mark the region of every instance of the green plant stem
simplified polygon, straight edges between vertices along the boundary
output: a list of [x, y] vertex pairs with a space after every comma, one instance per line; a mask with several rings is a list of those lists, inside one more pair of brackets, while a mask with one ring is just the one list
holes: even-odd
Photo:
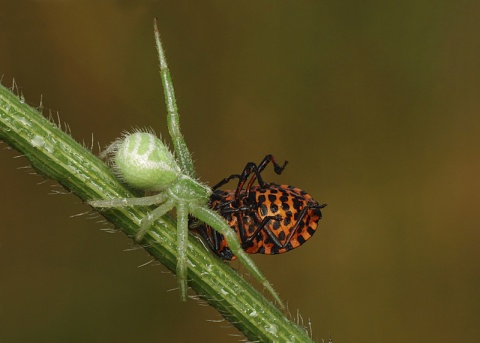
[[[116, 198], [137, 196], [120, 184], [108, 167], [88, 150], [26, 103], [8, 89], [0, 85], [0, 138], [24, 155], [30, 162], [35, 170], [46, 177], [55, 180], [84, 200]], [[188, 244], [188, 274], [191, 286], [199, 296], [214, 307], [249, 339], [253, 341], [270, 342], [312, 342], [307, 331], [292, 321], [225, 263], [204, 248], [198, 240], [190, 237]], [[165, 216], [162, 221], [157, 221], [155, 229], [146, 234], [142, 243], [145, 250], [174, 273], [177, 261], [176, 252], [177, 239], [175, 222], [170, 216]], [[134, 237], [141, 219], [148, 213], [149, 208], [144, 207], [109, 208], [101, 213], [105, 218], [130, 237]]]

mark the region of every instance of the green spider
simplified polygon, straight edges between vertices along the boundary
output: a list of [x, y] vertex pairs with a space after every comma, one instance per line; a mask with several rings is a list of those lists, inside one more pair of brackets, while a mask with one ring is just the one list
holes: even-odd
[[102, 153], [103, 157], [109, 157], [116, 172], [121, 179], [134, 188], [157, 193], [153, 195], [139, 198], [122, 198], [106, 200], [95, 200], [88, 202], [92, 207], [103, 208], [159, 205], [142, 220], [135, 238], [137, 242], [141, 241], [146, 232], [152, 228], [152, 224], [174, 208], [176, 208], [177, 222], [177, 252], [178, 256], [176, 270], [181, 300], [186, 301], [187, 297], [187, 242], [189, 230], [188, 225], [189, 213], [225, 236], [232, 251], [258, 281], [267, 289], [283, 309], [284, 305], [270, 283], [248, 255], [242, 248], [235, 233], [218, 213], [208, 207], [209, 198], [212, 192], [210, 188], [196, 179], [192, 158], [179, 128], [179, 116], [175, 98], [173, 85], [162, 46], [156, 20], [154, 20], [154, 29], [156, 45], [159, 57], [161, 75], [168, 113], [167, 118], [169, 132], [172, 139], [177, 160], [160, 139], [150, 132], [136, 132], [132, 134], [127, 134], [114, 142]]

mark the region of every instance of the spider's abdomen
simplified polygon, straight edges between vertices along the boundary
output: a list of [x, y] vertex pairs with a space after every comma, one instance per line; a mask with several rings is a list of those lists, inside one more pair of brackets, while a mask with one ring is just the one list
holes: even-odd
[[[306, 192], [294, 186], [269, 184], [268, 187], [252, 186], [248, 192], [242, 189], [235, 200], [235, 190], [215, 190], [210, 199], [210, 207], [215, 210], [226, 219], [229, 225], [236, 233], [243, 249], [250, 254], [258, 253], [271, 255], [283, 253], [300, 246], [313, 236], [318, 226], [318, 221], [323, 217], [320, 209], [326, 205], [320, 205]], [[207, 242], [212, 250], [223, 259], [231, 260], [236, 258], [230, 249], [223, 235], [217, 232], [207, 225], [202, 225], [196, 229]]]
[[162, 190], [176, 180], [181, 173], [173, 155], [158, 137], [148, 132], [136, 132], [125, 136], [111, 145], [115, 151], [114, 164], [115, 169], [126, 182], [135, 188], [156, 191]]

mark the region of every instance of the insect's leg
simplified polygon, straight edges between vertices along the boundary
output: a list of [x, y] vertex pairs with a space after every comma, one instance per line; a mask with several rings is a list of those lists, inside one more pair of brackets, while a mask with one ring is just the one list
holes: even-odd
[[180, 297], [183, 302], [187, 300], [188, 285], [187, 284], [187, 251], [188, 229], [188, 210], [186, 204], [182, 203], [178, 203], [176, 208], [177, 214], [177, 261], [176, 272], [178, 280], [179, 289], [180, 293]]
[[218, 256], [223, 260], [230, 261], [236, 258], [236, 257], [228, 246], [223, 246], [225, 239], [223, 235], [215, 230], [211, 229], [209, 226], [204, 224], [204, 227], [208, 227], [208, 229], [197, 229], [197, 231], [207, 244], [210, 249]]
[[266, 156], [258, 166], [252, 162], [247, 163], [247, 164], [239, 179], [239, 183], [237, 187], [235, 195], [235, 199], [238, 199], [240, 192], [243, 187], [245, 182], [252, 173], [253, 175], [245, 188], [246, 192], [245, 196], [248, 197], [249, 196], [249, 192], [255, 180], [258, 180], [259, 186], [263, 189], [267, 187], [267, 184], [262, 180], [261, 173], [270, 162], [273, 164], [275, 173], [279, 175], [282, 173], [289, 161], [284, 162], [283, 166], [279, 165], [273, 155], [270, 154]]
[[[243, 171], [240, 175], [239, 177], [239, 181], [235, 192], [235, 199], [238, 201], [240, 197], [241, 190], [243, 189], [245, 183], [252, 173], [254, 173], [254, 175], [251, 179], [253, 180], [258, 179], [259, 184], [263, 187], [266, 186], [266, 185], [258, 171], [257, 165], [253, 162], [248, 162]], [[248, 193], [250, 188], [253, 181], [249, 181], [248, 186], [246, 188], [247, 193], [246, 196], [248, 196]]]
[[[257, 173], [257, 165], [253, 162], [248, 162], [241, 174], [233, 174], [226, 178], [225, 178], [211, 188], [215, 190], [227, 183], [231, 180], [235, 178], [239, 179], [235, 194], [235, 199], [239, 199], [239, 195], [245, 183], [252, 173], [253, 172]], [[265, 184], [261, 178], [259, 173], [258, 175], [259, 179], [261, 184]], [[254, 181], [257, 177], [253, 177]], [[251, 185], [251, 182], [248, 184]], [[247, 192], [249, 188], [248, 186]]]
[[[284, 162], [283, 166], [279, 165], [273, 155], [270, 154], [266, 156], [258, 166], [252, 162], [247, 163], [247, 164], [242, 173], [243, 174], [233, 174], [217, 183], [217, 184], [211, 188], [215, 190], [227, 183], [231, 180], [235, 178], [239, 178], [239, 183], [236, 189], [242, 189], [245, 182], [251, 174], [252, 172], [256, 174], [251, 178], [248, 184], [247, 190], [251, 187], [253, 183], [259, 176], [269, 162], [273, 163], [274, 167], [274, 171], [279, 175], [282, 173], [289, 161]], [[259, 182], [261, 185], [265, 185], [261, 177]]]
[[283, 171], [288, 163], [288, 161], [284, 162], [283, 166], [280, 166], [273, 155], [269, 154], [270, 155], [266, 155], [259, 165], [257, 167], [255, 174], [250, 180], [246, 188], [248, 190], [251, 188], [256, 178], [258, 178], [258, 182], [263, 189], [265, 187], [265, 183], [263, 181], [260, 177], [261, 173], [270, 162], [273, 164], [275, 173], [279, 176]]
[[245, 251], [241, 247], [236, 234], [229, 226], [219, 214], [207, 208], [201, 207], [195, 208], [193, 214], [199, 219], [219, 232], [224, 235], [227, 240], [229, 246], [232, 251], [251, 273], [268, 291], [278, 303], [281, 308], [286, 308], [280, 298], [264, 275], [255, 264]]
[[194, 231], [199, 234], [206, 243], [211, 250], [217, 254], [218, 250], [220, 246], [220, 242], [218, 238], [218, 233], [205, 224], [202, 224], [201, 227], [195, 228]]
[[[303, 208], [298, 217], [294, 226], [291, 231], [287, 237], [287, 238], [284, 245], [279, 248], [284, 248], [290, 241], [293, 236], [297, 231], [300, 224], [308, 211], [308, 210], [313, 209], [315, 208], [320, 210], [321, 209], [327, 206], [327, 204], [323, 204], [321, 205], [318, 204], [314, 205], [308, 205]], [[321, 211], [320, 213], [320, 220], [321, 218]]]
[[[242, 245], [251, 240], [245, 239], [247, 233], [245, 228], [243, 219], [253, 216], [255, 225], [258, 226], [260, 220], [257, 213], [255, 217], [256, 212], [252, 211], [252, 206], [247, 205], [239, 207], [229, 207], [232, 201], [228, 201], [220, 206], [220, 209], [214, 207], [213, 210], [220, 214], [224, 219], [228, 215], [234, 216], [238, 225], [238, 233], [237, 233], [241, 240]], [[259, 231], [255, 231], [256, 234]], [[227, 218], [227, 223], [229, 220]]]
[[[266, 216], [258, 226], [254, 233], [245, 240], [245, 243], [248, 243], [253, 240], [260, 230], [264, 230], [264, 231], [269, 237], [277, 248], [282, 249], [286, 247], [290, 242], [293, 236], [297, 231], [300, 224], [308, 211], [309, 210], [315, 208], [319, 209], [324, 208], [326, 204], [321, 205], [315, 204], [317, 205], [308, 205], [303, 208], [298, 217], [294, 226], [283, 244], [281, 242], [274, 233], [267, 225], [270, 220], [276, 220], [281, 221], [283, 217], [279, 216]], [[320, 213], [320, 220], [321, 218], [321, 211]]]
[[238, 174], [233, 174], [226, 178], [225, 178], [218, 183], [214, 186], [213, 185], [212, 189], [215, 190], [219, 188], [230, 181], [231, 180], [235, 178], [240, 178], [240, 175]]
[[[255, 218], [256, 229], [251, 235], [247, 235], [240, 218], [237, 219], [239, 226], [240, 235], [242, 243], [242, 246], [247, 246], [255, 239], [259, 232], [263, 230], [268, 236], [276, 247], [279, 249], [285, 248], [285, 247], [290, 241], [293, 235], [291, 232], [286, 241], [284, 245], [267, 225], [272, 219], [279, 222], [283, 219], [280, 215], [272, 216], [265, 216], [261, 222], [257, 213], [252, 213], [253, 218]], [[298, 226], [298, 221], [292, 232], [295, 232]], [[305, 213], [298, 218], [301, 220], [305, 214]]]
[[186, 144], [180, 129], [178, 108], [177, 108], [173, 85], [167, 63], [164, 51], [161, 42], [156, 17], [154, 20], [154, 32], [157, 50], [159, 58], [160, 71], [164, 92], [167, 109], [167, 122], [169, 131], [174, 147], [175, 152], [182, 172], [195, 179], [195, 171], [191, 155]]
[[167, 197], [165, 193], [161, 193], [151, 196], [135, 198], [121, 198], [105, 200], [93, 200], [88, 202], [89, 205], [93, 207], [101, 207], [105, 208], [114, 207], [142, 206], [152, 205], [161, 203], [165, 201]]
[[287, 165], [288, 161], [284, 162], [283, 166], [279, 165], [273, 155], [267, 155], [258, 166], [253, 162], [249, 162], [245, 167], [242, 174], [233, 174], [217, 183], [217, 184], [211, 188], [215, 190], [227, 183], [234, 178], [238, 178], [239, 180], [236, 190], [236, 199], [243, 188], [246, 181], [253, 172], [254, 174], [248, 183], [246, 188], [247, 192], [252, 186], [254, 181], [258, 179], [260, 186], [264, 188], [266, 185], [262, 178], [261, 179], [260, 173], [264, 170], [266, 166], [269, 162], [273, 163], [275, 173], [280, 175], [283, 171]]
[[265, 216], [262, 221], [258, 224], [256, 229], [252, 235], [245, 239], [242, 243], [250, 243], [260, 231], [264, 230], [266, 232], [269, 237], [277, 247], [282, 248], [282, 244], [272, 231], [266, 226], [271, 220], [281, 221], [282, 219], [283, 218], [279, 215], [275, 215], [277, 216]]
[[273, 164], [275, 173], [279, 175], [282, 173], [289, 161], [285, 161], [283, 165], [281, 166], [278, 164], [274, 156], [270, 154], [266, 155], [262, 161], [258, 166], [258, 172], [261, 173], [265, 168], [268, 164], [270, 162]]
[[155, 209], [150, 212], [146, 217], [142, 219], [140, 227], [135, 237], [136, 242], [140, 242], [145, 234], [155, 221], [168, 212], [174, 207], [174, 201], [170, 199]]

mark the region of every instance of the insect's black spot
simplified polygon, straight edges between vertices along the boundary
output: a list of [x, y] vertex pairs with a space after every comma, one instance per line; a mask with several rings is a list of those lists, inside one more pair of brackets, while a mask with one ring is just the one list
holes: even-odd
[[261, 237], [265, 238], [264, 239], [264, 243], [265, 245], [269, 245], [274, 244], [271, 238], [267, 235]]
[[298, 235], [297, 238], [297, 240], [301, 246], [306, 241], [302, 235]]
[[305, 222], [303, 221], [301, 221], [298, 226], [298, 232], [300, 232], [304, 229], [305, 225]]
[[258, 232], [256, 236], [254, 238], [255, 245], [257, 246], [260, 244], [258, 243], [264, 242], [264, 237], [262, 232]]
[[266, 205], [265, 204], [261, 204], [260, 207], [260, 212], [262, 216], [266, 216], [268, 213], [268, 209]]
[[249, 224], [251, 225], [248, 225], [248, 229], [247, 230], [250, 236], [254, 234], [252, 233], [254, 233], [256, 228], [255, 227], [253, 224]]
[[262, 195], [258, 196], [258, 203], [259, 205], [263, 204], [266, 200], [266, 199], [265, 195]]
[[282, 231], [280, 233], [279, 231], [278, 238], [281, 242], [282, 241], [287, 237], [285, 237], [285, 233], [286, 232]]
[[277, 196], [272, 194], [269, 194], [268, 196], [268, 200], [271, 202], [275, 202], [277, 198]]
[[290, 217], [286, 216], [288, 217], [285, 217], [283, 220], [283, 225], [286, 226], [290, 225], [291, 221]]
[[301, 210], [302, 206], [303, 208], [303, 203], [299, 198], [295, 197], [291, 200], [293, 200], [293, 207], [298, 210]]
[[271, 203], [270, 208], [270, 209], [272, 213], [276, 213], [278, 211], [278, 207], [275, 203]]
[[254, 246], [254, 242], [252, 241], [248, 242], [247, 240], [247, 242], [243, 242], [241, 246], [243, 247], [241, 248], [245, 250]]
[[261, 254], [264, 254], [265, 252], [265, 246], [264, 248], [263, 246], [259, 248], [257, 252]]
[[315, 233], [316, 229], [315, 231], [312, 227], [309, 226], [307, 229], [307, 231], [310, 235], [311, 236]]
[[290, 207], [288, 203], [286, 202], [282, 202], [281, 206], [282, 208], [282, 210], [286, 211], [290, 209]]
[[276, 220], [274, 220], [272, 224], [272, 226], [274, 230], [278, 230], [281, 226], [280, 222]]
[[270, 191], [270, 193], [275, 194], [279, 191], [278, 190], [274, 188], [272, 188], [268, 191]]

